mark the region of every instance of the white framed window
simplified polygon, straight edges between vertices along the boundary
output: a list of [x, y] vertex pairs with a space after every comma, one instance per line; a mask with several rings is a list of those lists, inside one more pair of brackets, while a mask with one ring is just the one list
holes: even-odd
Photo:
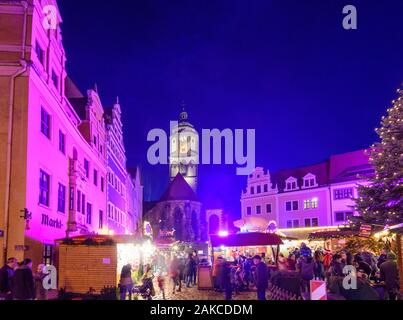
[[316, 176], [310, 173], [309, 173], [303, 177], [303, 183], [302, 188], [304, 189], [316, 187], [318, 186], [316, 178]]
[[297, 178], [290, 176], [285, 182], [285, 187], [284, 191], [292, 191], [297, 190], [299, 189], [297, 181]]

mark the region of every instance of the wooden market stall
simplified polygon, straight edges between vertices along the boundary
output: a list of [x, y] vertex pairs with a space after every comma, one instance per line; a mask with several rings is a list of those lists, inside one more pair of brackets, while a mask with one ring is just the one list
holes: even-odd
[[[147, 239], [139, 239], [133, 236], [125, 235], [108, 236], [106, 235], [85, 235], [65, 239], [61, 239], [56, 241], [59, 247], [58, 288], [67, 292], [82, 293], [86, 293], [91, 291], [99, 294], [104, 287], [116, 287], [119, 279], [121, 267], [129, 262], [135, 267], [148, 262], [149, 257], [152, 253], [153, 248]], [[144, 248], [149, 252], [144, 255]]]
[[[259, 254], [263, 253], [272, 254], [275, 261], [277, 261], [279, 252], [279, 248], [283, 243], [281, 237], [277, 235], [272, 233], [250, 232], [242, 233], [231, 234], [227, 236], [214, 235], [210, 235], [210, 244], [213, 251], [213, 259], [214, 257], [214, 248], [228, 248], [233, 251], [239, 251], [244, 253], [248, 251], [255, 254]], [[267, 249], [271, 248], [271, 252]], [[252, 252], [250, 249], [254, 249]]]

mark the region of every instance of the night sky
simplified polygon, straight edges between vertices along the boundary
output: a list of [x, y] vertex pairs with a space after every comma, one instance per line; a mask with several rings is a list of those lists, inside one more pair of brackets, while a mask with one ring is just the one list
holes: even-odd
[[[320, 162], [332, 155], [369, 147], [377, 138], [374, 130], [403, 80], [403, 0], [370, 1], [300, 0], [227, 1], [185, 0], [144, 0], [140, 1], [58, 0], [63, 19], [63, 38], [68, 60], [68, 73], [83, 91], [96, 83], [104, 105], [111, 105], [118, 94], [122, 106], [126, 150], [129, 166], [141, 165], [146, 200], [157, 199], [165, 189], [168, 179], [168, 166], [148, 166], [145, 153], [151, 144], [146, 141], [147, 133], [154, 128], [169, 129], [169, 120], [177, 120], [182, 100], [187, 104], [190, 120], [198, 128], [252, 128], [256, 129], [256, 164], [272, 171]], [[216, 206], [219, 199], [234, 218], [240, 214], [240, 194], [246, 183], [246, 177], [235, 176], [235, 166], [201, 166], [199, 172], [199, 194], [206, 207]], [[356, 5], [358, 13], [358, 30], [343, 30], [342, 25], [342, 7], [348, 4]]]

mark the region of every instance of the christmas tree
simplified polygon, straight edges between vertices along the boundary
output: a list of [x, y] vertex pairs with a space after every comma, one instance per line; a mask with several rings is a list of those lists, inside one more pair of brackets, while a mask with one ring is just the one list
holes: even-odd
[[375, 130], [380, 138], [380, 142], [373, 144], [369, 150], [370, 163], [374, 166], [375, 174], [365, 178], [369, 180], [370, 184], [359, 186], [359, 198], [355, 199], [356, 205], [356, 209], [362, 216], [352, 218], [353, 224], [362, 223], [368, 223], [380, 225], [390, 225], [403, 222], [403, 115], [403, 89], [397, 90], [398, 96], [397, 100], [392, 101], [393, 106], [387, 110], [389, 115], [382, 117], [381, 127]]

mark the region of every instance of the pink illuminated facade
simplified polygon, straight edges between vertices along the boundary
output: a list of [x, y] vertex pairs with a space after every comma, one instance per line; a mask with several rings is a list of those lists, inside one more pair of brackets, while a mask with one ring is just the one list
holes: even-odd
[[346, 223], [350, 215], [355, 215], [353, 207], [354, 202], [352, 198], [357, 197], [357, 184], [365, 184], [366, 180], [361, 180], [358, 176], [371, 174], [373, 171], [363, 150], [332, 156], [328, 161], [314, 165], [288, 170], [283, 170], [272, 174], [259, 167], [249, 176], [246, 190], [242, 191], [241, 202], [242, 218], [233, 224], [245, 232], [266, 231], [270, 224], [280, 229], [305, 228], [342, 225]]
[[[0, 141], [0, 229], [5, 236], [0, 237], [2, 261], [12, 256], [20, 260], [26, 257], [32, 258], [35, 264], [44, 262], [53, 263], [55, 259], [54, 240], [81, 234], [98, 233], [108, 233], [107, 205], [108, 201], [108, 138], [104, 116], [104, 109], [96, 88], [82, 94], [68, 77], [65, 69], [66, 57], [62, 42], [60, 26], [62, 21], [55, 0], [0, 2], [0, 31], [0, 50], [0, 101], [1, 121], [9, 126], [2, 127]], [[134, 195], [130, 194], [124, 197], [132, 202], [125, 204], [125, 213], [130, 206], [131, 212], [123, 231], [134, 231], [139, 223], [129, 219], [141, 219], [142, 190]], [[43, 9], [47, 5], [55, 6], [57, 14], [57, 23], [54, 29], [45, 28]], [[129, 182], [129, 190], [137, 192], [141, 188], [139, 174]]]

